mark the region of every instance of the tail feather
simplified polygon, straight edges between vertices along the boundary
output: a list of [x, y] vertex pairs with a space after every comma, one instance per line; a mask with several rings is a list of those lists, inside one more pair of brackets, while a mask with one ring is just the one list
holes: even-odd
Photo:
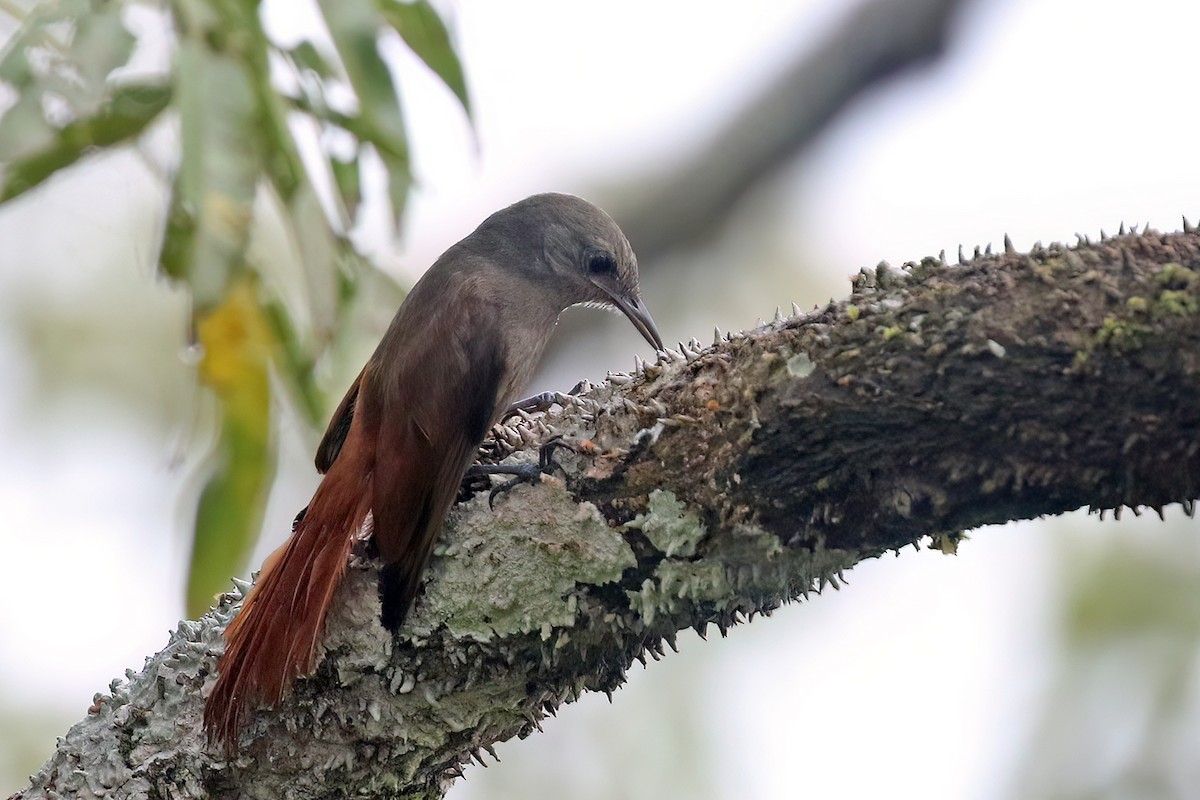
[[205, 705], [204, 726], [210, 741], [234, 751], [249, 710], [279, 702], [297, 678], [315, 670], [318, 647], [331, 601], [343, 579], [352, 544], [369, 511], [371, 494], [370, 464], [362, 463], [365, 447], [356, 453], [348, 447], [326, 476], [289, 540], [267, 559], [255, 585], [244, 601], [240, 612], [225, 629], [226, 650], [218, 662], [218, 679]]
[[381, 622], [385, 628], [393, 632], [399, 630], [403, 624], [420, 588], [420, 572], [414, 574], [412, 569], [402, 561], [383, 565], [380, 573], [379, 590], [381, 605]]

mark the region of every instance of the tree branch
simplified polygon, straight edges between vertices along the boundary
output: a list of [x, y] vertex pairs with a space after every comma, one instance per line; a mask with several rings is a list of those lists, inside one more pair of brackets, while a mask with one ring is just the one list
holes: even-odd
[[1100, 510], [1194, 502], [1200, 482], [1200, 235], [1144, 232], [1068, 249], [1058, 245], [945, 266], [939, 259], [860, 273], [850, 299], [667, 357], [634, 376], [615, 375], [557, 413], [497, 430], [492, 453], [532, 460], [539, 442], [559, 433], [581, 443], [580, 454], [563, 457], [567, 475], [502, 496], [494, 513], [479, 494], [454, 510], [410, 624], [395, 641], [379, 626], [374, 565], [359, 560], [335, 606], [320, 667], [279, 709], [259, 711], [243, 737], [241, 755], [230, 763], [204, 746], [200, 732], [202, 699], [240, 590], [199, 622], [183, 622], [166, 648], [114, 686], [70, 732], [21, 798], [108, 793], [107, 797], [439, 797], [464, 765], [499, 740], [530, 734], [543, 716], [586, 691], [613, 691], [634, 659], [656, 658], [683, 628], [725, 627], [835, 582], [845, 567], [932, 536], [935, 546], [950, 551], [966, 528], [1089, 507]]

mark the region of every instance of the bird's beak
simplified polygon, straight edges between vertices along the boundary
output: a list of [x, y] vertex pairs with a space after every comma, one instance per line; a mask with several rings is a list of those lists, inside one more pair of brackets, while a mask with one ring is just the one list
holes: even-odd
[[626, 298], [615, 293], [611, 293], [610, 297], [617, 306], [629, 319], [642, 336], [658, 351], [665, 350], [662, 339], [652, 318], [640, 297], [636, 297], [632, 300]]

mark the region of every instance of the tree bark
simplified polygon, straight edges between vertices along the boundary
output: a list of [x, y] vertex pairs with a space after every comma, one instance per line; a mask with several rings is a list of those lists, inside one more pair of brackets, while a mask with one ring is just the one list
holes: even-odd
[[951, 551], [967, 528], [1088, 507], [1097, 510], [1193, 504], [1200, 479], [1200, 235], [1145, 232], [1081, 243], [973, 258], [953, 267], [937, 259], [859, 273], [849, 299], [665, 356], [634, 376], [616, 375], [578, 397], [561, 397], [562, 410], [496, 430], [486, 454], [533, 460], [539, 443], [561, 434], [580, 451], [559, 456], [566, 474], [500, 496], [493, 512], [479, 493], [452, 511], [409, 626], [394, 640], [379, 624], [374, 564], [358, 558], [330, 619], [322, 664], [279, 708], [258, 711], [233, 761], [206, 747], [199, 731], [203, 697], [244, 584], [199, 622], [182, 622], [165, 649], [97, 699], [87, 718], [73, 727], [21, 797], [191, 797], [310, 798], [334, 796], [440, 797], [464, 765], [495, 742], [537, 730], [540, 718], [586, 691], [614, 691], [634, 659], [657, 658], [683, 628], [727, 627], [834, 583], [853, 563], [930, 538], [935, 547]]

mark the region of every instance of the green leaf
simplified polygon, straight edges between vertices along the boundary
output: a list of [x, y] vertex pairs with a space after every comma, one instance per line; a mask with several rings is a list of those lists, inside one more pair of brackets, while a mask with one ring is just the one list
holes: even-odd
[[[111, 99], [95, 116], [72, 123], [56, 131], [49, 127], [41, 129], [14, 108], [0, 122], [0, 160], [6, 161], [0, 180], [0, 202], [5, 202], [35, 187], [59, 170], [100, 149], [115, 146], [136, 138], [150, 125], [167, 106], [171, 98], [171, 88], [161, 85], [127, 86], [117, 90]], [[22, 131], [24, 125], [32, 126]]]
[[280, 359], [283, 374], [288, 383], [300, 411], [309, 424], [316, 428], [324, 423], [322, 416], [326, 410], [325, 397], [315, 381], [316, 363], [311, 351], [302, 341], [285, 306], [279, 302], [271, 302], [264, 307], [265, 317], [280, 345]]
[[113, 80], [113, 73], [128, 62], [136, 40], [122, 23], [123, 6], [118, 3], [92, 3], [85, 0], [63, 0], [41, 4], [27, 14], [19, 31], [10, 38], [0, 55], [0, 78], [18, 94], [18, 101], [0, 118], [0, 161], [6, 162], [0, 184], [0, 202], [16, 197], [77, 160], [90, 149], [113, 146], [141, 133], [169, 100], [169, 91], [164, 88], [124, 84]]
[[0, 162], [8, 162], [30, 157], [53, 146], [58, 131], [45, 119], [40, 98], [37, 94], [30, 92], [21, 95], [16, 102], [4, 115], [0, 122]]
[[402, 0], [379, 0], [380, 8], [385, 17], [409, 47], [455, 94], [467, 115], [471, 117], [471, 108], [462, 64], [452, 44], [449, 33], [443, 21], [431, 4], [425, 0], [406, 2]]
[[322, 79], [331, 79], [336, 77], [336, 73], [323, 56], [310, 41], [303, 41], [298, 45], [285, 51], [293, 60], [298, 67], [311, 71]]
[[361, 173], [360, 159], [357, 154], [348, 161], [344, 161], [333, 155], [327, 160], [343, 206], [350, 219], [356, 219], [362, 198]]
[[335, 324], [336, 252], [340, 247], [349, 247], [349, 242], [334, 236], [316, 193], [309, 184], [305, 190], [297, 193], [287, 207], [289, 227], [303, 267], [312, 327], [318, 338], [328, 336], [330, 328]]
[[413, 184], [413, 180], [408, 161], [404, 160], [390, 159], [385, 155], [383, 159], [388, 175], [388, 192], [394, 218], [398, 224], [405, 211], [408, 196]]
[[181, 163], [174, 184], [160, 264], [166, 274], [185, 281], [192, 290], [194, 308], [201, 312], [222, 302], [233, 278], [242, 270], [253, 214], [255, 192], [264, 156], [260, 130], [260, 116], [253, 78], [248, 69], [233, 56], [211, 50], [201, 41], [186, 39], [181, 42], [178, 58], [178, 103], [182, 149]]
[[407, 136], [397, 90], [388, 67], [378, 52], [377, 43], [379, 32], [383, 21], [369, 0], [321, 0], [320, 6], [350, 82], [358, 98], [359, 106], [358, 115], [371, 133], [373, 142], [382, 152], [407, 158]]
[[41, 3], [27, 14], [20, 29], [6, 45], [0, 58], [0, 77], [23, 95], [33, 95], [43, 99], [50, 94], [67, 107], [62, 111], [75, 117], [90, 116], [111, 95], [113, 71], [128, 63], [136, 40], [123, 25], [123, 6], [118, 3], [89, 2], [85, 0], [60, 0]]
[[277, 192], [263, 191], [258, 204], [264, 223], [257, 230], [248, 252], [251, 266], [262, 279], [265, 318], [279, 346], [275, 355], [277, 372], [297, 407], [314, 427], [324, 425], [325, 399], [316, 382], [316, 361], [333, 337], [333, 330], [341, 321], [338, 311], [338, 249], [350, 245], [333, 234], [313, 188], [306, 182], [287, 203]]
[[[215, 467], [205, 486], [197, 511], [188, 592], [189, 610], [199, 614], [234, 573], [241, 570], [257, 536], [274, 465], [271, 443], [272, 370], [278, 368], [303, 409], [313, 408], [311, 344], [302, 342], [281, 303], [264, 296], [270, 263], [251, 262], [250, 246], [260, 188], [272, 187], [289, 207], [312, 191], [287, 122], [287, 108], [270, 82], [269, 43], [258, 22], [256, 3], [201, 0], [173, 0], [172, 9], [180, 39], [175, 63], [182, 157], [174, 185], [160, 262], [162, 271], [185, 282], [192, 291], [196, 337], [204, 350], [199, 379], [218, 399], [222, 422]], [[319, 215], [306, 217], [315, 241], [329, 223]]]
[[75, 29], [67, 59], [83, 79], [83, 85], [89, 88], [91, 97], [82, 97], [74, 105], [80, 111], [84, 103], [100, 104], [108, 88], [106, 84], [112, 72], [128, 62], [136, 42], [135, 37], [125, 28], [122, 20], [123, 8], [121, 3], [108, 3], [92, 7], [91, 13], [83, 13], [75, 19]]
[[362, 140], [371, 143], [384, 163], [389, 176], [389, 196], [392, 202], [393, 217], [397, 223], [403, 212], [412, 179], [407, 136], [397, 90], [388, 67], [378, 52], [378, 37], [384, 21], [371, 0], [320, 0], [319, 4], [348, 78], [357, 96], [359, 107], [356, 116], [360, 125], [353, 132]]

